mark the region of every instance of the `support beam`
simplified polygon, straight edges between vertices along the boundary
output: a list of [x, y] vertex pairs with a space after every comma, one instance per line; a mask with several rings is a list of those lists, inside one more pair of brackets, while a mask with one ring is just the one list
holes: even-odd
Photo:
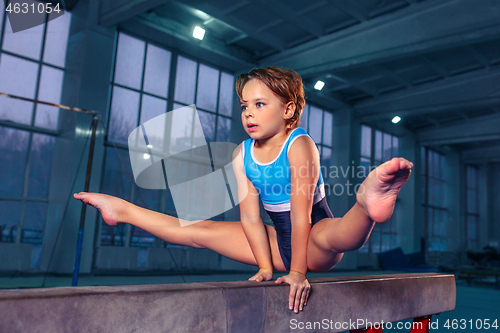
[[156, 7], [165, 4], [171, 0], [102, 0], [101, 2], [99, 18], [99, 24], [107, 27], [119, 24], [120, 23]]
[[369, 19], [369, 12], [366, 10], [357, 6], [356, 7], [356, 2], [351, 1], [347, 0], [329, 0], [329, 2], [341, 11], [349, 15], [360, 22], [363, 22]]
[[492, 116], [471, 119], [466, 122], [449, 126], [440, 126], [439, 128], [424, 130], [418, 132], [418, 139], [421, 145], [426, 146], [455, 144], [459, 143], [476, 142], [494, 140], [500, 140], [500, 115], [494, 115]]
[[476, 0], [458, 0], [454, 1], [441, 0], [422, 2], [400, 10], [395, 13], [381, 16], [332, 34], [323, 37], [261, 60], [259, 65], [277, 64], [289, 68], [294, 68], [304, 77], [330, 71], [348, 66], [377, 62], [390, 59], [419, 54], [426, 52], [448, 48], [452, 46], [464, 45], [494, 38], [500, 34], [500, 2], [495, 0], [484, 0], [479, 7]]
[[351, 109], [352, 107], [338, 99], [332, 98], [330, 94], [324, 93], [306, 85], [304, 85], [304, 89], [306, 97], [306, 101], [312, 101], [332, 111], [343, 110]]
[[315, 2], [299, 10], [296, 10], [295, 13], [300, 16], [305, 15], [310, 12], [326, 5], [329, 2], [326, 0], [321, 0], [316, 2]]
[[426, 55], [422, 55], [420, 58], [424, 61], [426, 65], [432, 69], [435, 73], [444, 78], [446, 78], [450, 76], [450, 75], [449, 71], [445, 69], [441, 66], [437, 64], [432, 60], [427, 57]]
[[244, 22], [231, 15], [226, 15], [226, 13], [212, 5], [211, 5], [209, 1], [199, 1], [201, 2], [196, 2], [195, 7], [200, 10], [246, 33], [250, 37], [260, 42], [265, 44], [274, 49], [283, 50], [286, 48], [285, 42], [271, 34], [264, 32], [258, 32], [254, 27], [249, 24]]
[[265, 9], [269, 10], [269, 12], [273, 13], [289, 23], [297, 27], [302, 30], [304, 30], [317, 37], [323, 36], [323, 29], [318, 25], [316, 23], [305, 17], [302, 17], [296, 14], [296, 12], [289, 7], [282, 3], [277, 1], [259, 0], [254, 1]]
[[378, 96], [378, 92], [375, 88], [368, 85], [364, 83], [351, 80], [345, 79], [338, 75], [334, 75], [330, 74], [329, 77], [334, 79], [342, 83], [344, 83], [351, 87], [355, 88], [373, 97], [377, 97]]
[[497, 146], [480, 148], [462, 151], [461, 154], [461, 159], [463, 163], [468, 164], [477, 164], [492, 163], [496, 163], [500, 162], [500, 145]]
[[252, 332], [289, 332], [294, 322], [322, 322], [326, 318], [330, 320], [328, 331], [333, 332], [365, 328], [369, 322], [391, 322], [454, 310], [456, 302], [455, 275], [432, 273], [419, 273], [309, 279], [312, 289], [307, 305], [302, 312], [296, 314], [288, 309], [289, 284], [277, 284], [273, 281], [259, 282], [252, 281], [104, 287], [69, 287], [42, 289], [0, 290], [0, 326], [4, 332], [70, 332], [74, 333], [93, 332], [212, 332], [216, 333], [233, 332], [241, 333]]
[[233, 12], [249, 4], [249, 1], [247, 0], [240, 0], [233, 3], [233, 4], [229, 6], [222, 12], [220, 13], [223, 15], [228, 15]]
[[409, 88], [403, 91], [385, 95], [368, 101], [359, 103], [354, 106], [361, 116], [363, 121], [369, 121], [384, 118], [388, 119], [396, 115], [403, 116], [419, 115], [454, 110], [462, 110], [473, 107], [486, 107], [500, 102], [500, 96], [497, 89], [500, 85], [500, 69], [492, 70], [485, 69], [466, 74], [459, 75], [431, 83]]
[[268, 22], [268, 23], [261, 25], [257, 28], [257, 31], [260, 33], [267, 30], [271, 29], [285, 22], [284, 21], [284, 20], [280, 18], [278, 18], [276, 19]]
[[379, 66], [371, 66], [372, 69], [380, 74], [384, 75], [391, 78], [392, 79], [407, 88], [411, 87], [413, 85], [412, 82], [407, 80], [403, 79], [395, 73], [394, 72], [387, 69], [381, 65], [377, 65]]
[[151, 40], [164, 45], [178, 49], [183, 52], [190, 54], [195, 54], [200, 58], [208, 62], [233, 71], [240, 68], [251, 68], [255, 66], [252, 61], [252, 55], [239, 48], [230, 45], [226, 45], [222, 42], [208, 36], [202, 41], [195, 41], [188, 33], [186, 27], [183, 27], [176, 23], [163, 18], [157, 17], [155, 13], [150, 13], [141, 15], [120, 25], [126, 31], [136, 32], [148, 37]]
[[467, 46], [467, 48], [472, 55], [475, 60], [479, 63], [485, 68], [490, 68], [490, 63], [489, 59], [479, 52], [476, 47], [473, 46], [475, 45], [471, 45]]
[[226, 41], [225, 40], [225, 45], [230, 45], [235, 43], [248, 37], [248, 35], [244, 33], [241, 33], [241, 34], [237, 36], [230, 40]]
[[424, 120], [425, 121], [426, 121], [435, 127], [438, 128], [440, 127], [440, 123], [436, 120], [430, 117], [427, 117], [419, 116], [419, 118]]

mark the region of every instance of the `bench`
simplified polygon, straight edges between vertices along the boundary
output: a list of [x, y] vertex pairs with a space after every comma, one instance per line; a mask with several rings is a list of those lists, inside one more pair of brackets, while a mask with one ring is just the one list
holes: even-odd
[[467, 280], [468, 285], [470, 285], [472, 281], [473, 276], [478, 277], [492, 276], [495, 277], [495, 285], [497, 289], [499, 286], [500, 268], [492, 267], [487, 267], [465, 266], [460, 266], [458, 269], [459, 275], [465, 275]]

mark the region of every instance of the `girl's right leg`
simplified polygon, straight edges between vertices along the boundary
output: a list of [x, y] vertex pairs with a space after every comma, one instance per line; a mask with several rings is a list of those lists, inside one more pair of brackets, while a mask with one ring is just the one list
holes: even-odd
[[[178, 218], [142, 208], [118, 198], [103, 194], [82, 192], [74, 195], [75, 198], [93, 206], [100, 211], [105, 222], [112, 226], [120, 222], [132, 224], [169, 243], [189, 246], [197, 248], [207, 248], [231, 259], [248, 264], [257, 265], [251, 249], [240, 222], [203, 221], [182, 227]], [[275, 269], [281, 271], [286, 270], [278, 250], [275, 228], [266, 225], [272, 256], [273, 265]]]
[[368, 175], [357, 194], [357, 203], [341, 218], [325, 218], [314, 225], [311, 230], [307, 251], [308, 267], [313, 271], [326, 271], [331, 269], [341, 258], [344, 252], [360, 249], [366, 242], [375, 224], [387, 221], [392, 215], [398, 193], [411, 174], [412, 163], [403, 158], [395, 158], [379, 166]]

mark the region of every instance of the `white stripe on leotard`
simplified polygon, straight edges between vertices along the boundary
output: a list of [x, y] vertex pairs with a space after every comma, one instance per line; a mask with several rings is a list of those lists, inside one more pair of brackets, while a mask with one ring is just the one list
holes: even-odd
[[[263, 201], [263, 205], [266, 210], [272, 212], [278, 212], [291, 211], [291, 206], [290, 202], [286, 202], [281, 204], [268, 204], [264, 202]], [[325, 197], [325, 193], [324, 184], [320, 184], [318, 187], [317, 185], [314, 196], [313, 204], [315, 204]]]

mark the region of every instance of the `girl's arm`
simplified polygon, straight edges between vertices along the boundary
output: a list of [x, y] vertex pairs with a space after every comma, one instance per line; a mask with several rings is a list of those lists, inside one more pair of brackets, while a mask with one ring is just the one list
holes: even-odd
[[289, 274], [278, 279], [276, 283], [283, 282], [288, 282], [291, 286], [289, 301], [289, 307], [296, 312], [303, 309], [308, 297], [310, 286], [306, 278], [307, 268], [307, 245], [311, 228], [311, 213], [314, 197], [314, 192], [318, 179], [320, 170], [319, 157], [316, 146], [308, 136], [301, 136], [294, 141], [291, 147], [288, 155], [290, 167], [291, 183], [291, 223], [292, 227], [291, 236], [292, 255]]
[[314, 197], [315, 188], [318, 181], [320, 169], [319, 155], [316, 147], [313, 141], [307, 136], [301, 136], [295, 140], [290, 149], [289, 154], [289, 158], [291, 177], [291, 210], [292, 236], [292, 248], [291, 271], [299, 272], [305, 275], [307, 272], [307, 258], [306, 260], [307, 245], [311, 228], [311, 214]]
[[255, 258], [259, 267], [259, 272], [249, 279], [259, 282], [273, 279], [273, 266], [271, 257], [271, 253], [268, 236], [264, 225], [260, 215], [259, 198], [259, 194], [257, 190], [247, 177], [244, 170], [243, 159], [241, 151], [241, 143], [233, 154], [233, 167], [237, 181], [238, 189], [238, 196], [240, 204], [240, 214], [242, 226]]

